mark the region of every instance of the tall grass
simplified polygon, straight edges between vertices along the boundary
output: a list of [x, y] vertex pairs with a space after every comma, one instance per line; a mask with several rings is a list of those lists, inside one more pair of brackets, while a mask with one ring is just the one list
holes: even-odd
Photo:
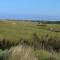
[[60, 55], [58, 53], [54, 52], [53, 53], [49, 52], [46, 50], [41, 49], [39, 50], [36, 49], [35, 51], [34, 48], [28, 46], [18, 45], [20, 46], [17, 46], [10, 48], [9, 52], [8, 50], [8, 54], [7, 58], [8, 56], [7, 60], [60, 60]]
[[21, 46], [16, 46], [18, 47], [14, 47], [9, 50], [9, 54], [8, 58], [9, 56], [8, 60], [38, 60], [38, 58], [34, 55], [33, 54], [33, 49], [31, 47]]
[[[0, 50], [1, 54], [0, 52], [0, 60], [60, 60], [60, 34], [59, 29], [60, 31], [60, 25], [55, 25], [57, 24], [51, 25], [53, 24], [48, 24], [44, 25], [46, 24], [42, 25], [44, 24], [40, 25], [37, 25], [37, 23], [27, 22], [22, 22], [12, 21], [6, 22], [7, 21], [3, 22], [0, 22], [1, 23], [0, 26], [1, 30], [0, 28], [0, 49], [3, 49], [1, 50]], [[12, 24], [14, 22], [17, 24]], [[59, 32], [54, 32], [57, 31]], [[52, 31], [51, 29], [52, 27]]]
[[42, 49], [40, 48], [45, 49], [50, 51], [53, 50], [57, 52], [60, 50], [60, 39], [56, 37], [52, 37], [48, 34], [44, 36], [40, 37], [35, 33], [32, 35], [32, 39], [31, 40], [25, 39], [22, 38], [16, 41], [13, 41], [4, 39], [0, 40], [0, 49], [4, 49], [2, 50], [7, 49], [9, 49], [13, 46], [20, 45], [18, 44], [27, 45], [33, 47], [36, 49]]

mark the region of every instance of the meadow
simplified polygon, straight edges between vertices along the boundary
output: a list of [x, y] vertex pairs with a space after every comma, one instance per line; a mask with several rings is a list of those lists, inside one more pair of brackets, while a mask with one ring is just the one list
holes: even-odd
[[16, 40], [14, 41], [21, 39], [19, 38], [23, 38], [30, 39], [32, 35], [32, 34], [37, 33], [39, 37], [40, 36], [43, 36], [47, 34], [52, 35], [50, 36], [55, 36], [55, 35], [59, 37], [60, 35], [60, 33], [57, 33], [53, 31], [50, 31], [51, 28], [53, 28], [53, 30], [60, 30], [60, 25], [58, 24], [47, 24], [47, 26], [42, 26], [37, 23], [39, 22], [32, 22], [18, 21], [1, 21], [0, 24], [0, 36], [1, 40], [3, 38], [10, 40]]
[[0, 21], [0, 60], [60, 60], [60, 24], [47, 24], [49, 23], [45, 24], [40, 22], [24, 21]]

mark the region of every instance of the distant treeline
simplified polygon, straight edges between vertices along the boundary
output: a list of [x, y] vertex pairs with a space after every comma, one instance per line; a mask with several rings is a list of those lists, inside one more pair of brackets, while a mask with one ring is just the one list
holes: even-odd
[[46, 21], [40, 20], [16, 20], [10, 19], [12, 20], [8, 19], [2, 20], [1, 18], [0, 22], [3, 21], [20, 21], [31, 22], [37, 22], [47, 24], [60, 24], [60, 21], [48, 21], [44, 20]]
[[33, 22], [38, 22], [46, 24], [60, 24], [60, 21], [34, 21], [30, 20]]
[[[42, 21], [38, 20], [20, 20], [20, 21], [32, 22], [38, 22], [46, 24], [60, 24], [60, 21], [44, 21], [40, 20]], [[18, 20], [18, 21], [19, 21], [19, 20]]]
[[60, 21], [43, 21], [43, 23], [50, 24], [60, 24]]

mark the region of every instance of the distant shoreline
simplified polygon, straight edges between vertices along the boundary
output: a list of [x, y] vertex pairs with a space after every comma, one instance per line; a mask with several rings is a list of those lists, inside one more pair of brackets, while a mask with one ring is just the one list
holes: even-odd
[[37, 22], [47, 24], [60, 24], [60, 21], [56, 21], [58, 20], [54, 21], [44, 20], [22, 20], [10, 19], [0, 19], [0, 23], [2, 21], [19, 21], [30, 22]]

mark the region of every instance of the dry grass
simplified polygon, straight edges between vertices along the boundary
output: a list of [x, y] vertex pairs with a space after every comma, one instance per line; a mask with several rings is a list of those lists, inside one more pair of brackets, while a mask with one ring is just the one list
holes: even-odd
[[[58, 53], [60, 50], [60, 32], [56, 32], [54, 31], [59, 31], [60, 29], [60, 25], [58, 24], [52, 24], [54, 25], [50, 24], [45, 25], [47, 26], [43, 25], [39, 25], [39, 27], [36, 22], [30, 22], [16, 21], [2, 21], [4, 22], [0, 22], [0, 48], [3, 49], [1, 48], [5, 49], [9, 48], [11, 49], [8, 51], [6, 51], [6, 53], [2, 51], [3, 55], [7, 53], [8, 54], [8, 58], [5, 60], [60, 60], [60, 55], [59, 57], [60, 53], [58, 55]], [[22, 45], [20, 46], [16, 46], [18, 44], [20, 44], [21, 42]], [[54, 50], [52, 54], [50, 49]], [[58, 51], [56, 54], [55, 51], [58, 50]], [[26, 45], [28, 45], [26, 46], [21, 46], [23, 45]], [[36, 35], [32, 34], [35, 33], [36, 33]], [[32, 48], [33, 45], [34, 47], [34, 48]], [[33, 49], [35, 48], [36, 48], [36, 50]], [[14, 47], [11, 46], [15, 46], [15, 47]], [[26, 47], [29, 46], [30, 46], [30, 47]], [[12, 48], [11, 48], [9, 47], [13, 47]], [[41, 49], [38, 49], [39, 48]], [[46, 49], [47, 48], [49, 49]], [[46, 51], [47, 50], [49, 51]]]
[[9, 50], [9, 59], [7, 60], [38, 60], [37, 57], [36, 58], [33, 54], [33, 49], [29, 47], [17, 46], [18, 47], [14, 47]]

